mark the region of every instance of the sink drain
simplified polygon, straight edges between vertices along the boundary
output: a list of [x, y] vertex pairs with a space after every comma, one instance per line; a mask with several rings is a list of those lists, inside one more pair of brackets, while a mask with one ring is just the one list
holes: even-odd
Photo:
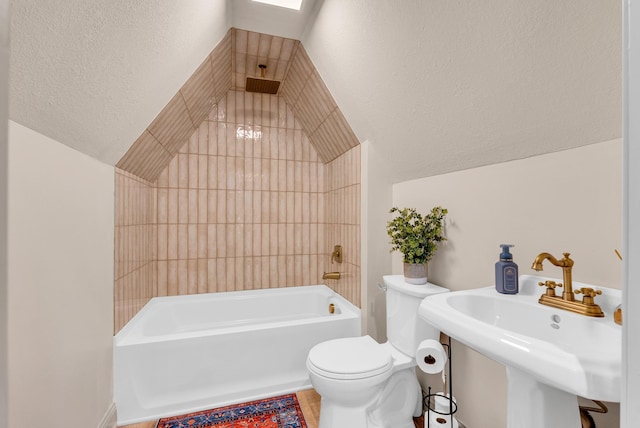
[[561, 318], [559, 315], [555, 314], [551, 316], [551, 321], [553, 322], [549, 325], [553, 328], [556, 329], [556, 330], [560, 328], [560, 326], [559, 324], [561, 320]]

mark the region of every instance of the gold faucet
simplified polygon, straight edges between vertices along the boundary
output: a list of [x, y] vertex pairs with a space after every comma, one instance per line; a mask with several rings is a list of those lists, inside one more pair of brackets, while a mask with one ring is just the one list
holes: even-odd
[[[574, 292], [572, 284], [572, 268], [575, 262], [569, 257], [571, 253], [563, 253], [563, 257], [560, 261], [548, 253], [544, 252], [536, 256], [532, 265], [532, 269], [539, 271], [543, 270], [543, 261], [548, 260], [554, 265], [562, 268], [563, 274], [563, 284], [558, 283], [551, 281], [540, 282], [538, 285], [546, 287], [546, 292], [539, 298], [539, 303], [544, 305], [567, 310], [584, 315], [603, 318], [604, 314], [599, 306], [593, 302], [596, 295], [602, 294], [601, 290], [595, 290], [591, 288], [582, 288]], [[555, 292], [555, 287], [565, 287], [562, 296], [557, 296]], [[581, 302], [575, 300], [575, 294], [583, 294], [583, 298]]]
[[[555, 257], [548, 253], [544, 252], [539, 254], [535, 259], [532, 265], [532, 269], [538, 271], [544, 270], [542, 264], [544, 260], [549, 260], [554, 265], [562, 268], [563, 274], [564, 290], [562, 296], [562, 300], [575, 301], [572, 286], [572, 268], [575, 262], [569, 257], [570, 253], [563, 253], [563, 257], [559, 262]], [[557, 286], [563, 286], [561, 284]]]
[[339, 272], [324, 272], [322, 278], [323, 279], [339, 280], [341, 277], [341, 273]]

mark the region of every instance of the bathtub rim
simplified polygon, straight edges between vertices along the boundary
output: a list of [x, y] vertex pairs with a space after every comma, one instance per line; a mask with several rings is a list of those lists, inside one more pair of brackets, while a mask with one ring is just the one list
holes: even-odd
[[[227, 334], [246, 330], [246, 325], [226, 327], [189, 332], [184, 332], [153, 336], [133, 335], [135, 329], [148, 312], [155, 310], [157, 306], [166, 305], [176, 302], [198, 301], [204, 299], [238, 299], [267, 294], [304, 294], [315, 290], [325, 294], [329, 298], [336, 299], [340, 304], [341, 313], [296, 320], [301, 324], [307, 324], [353, 318], [362, 318], [361, 309], [325, 284], [245, 290], [240, 290], [171, 296], [160, 296], [151, 298], [113, 337], [114, 348], [173, 340], [183, 340], [210, 335], [213, 331], [217, 334]], [[260, 324], [251, 324], [253, 329], [262, 330], [287, 325], [289, 321], [276, 321]]]

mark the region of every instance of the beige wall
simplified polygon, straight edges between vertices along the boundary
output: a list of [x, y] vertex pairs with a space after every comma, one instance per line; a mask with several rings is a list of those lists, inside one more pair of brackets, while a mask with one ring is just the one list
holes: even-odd
[[113, 168], [20, 125], [10, 121], [9, 152], [9, 247], [8, 299], [9, 427], [35, 426], [62, 427], [97, 427], [112, 409], [113, 252], [113, 215], [114, 173]]
[[389, 210], [392, 205], [392, 191], [391, 176], [388, 170], [388, 163], [379, 153], [374, 143], [366, 141], [361, 145], [362, 161], [361, 173], [362, 189], [362, 238], [361, 242], [362, 254], [362, 304], [363, 332], [370, 335], [380, 342], [386, 341], [386, 306], [385, 293], [377, 285], [383, 283], [382, 277], [391, 273], [391, 259], [388, 251], [389, 245], [389, 238], [386, 232], [386, 224], [389, 219]]
[[[6, 316], [7, 310], [7, 236], [7, 171], [8, 159], [7, 155], [8, 143], [8, 87], [9, 65], [9, 0], [0, 0], [0, 356], [7, 355], [7, 320]], [[0, 357], [0, 428], [7, 428], [7, 402], [8, 398], [7, 381], [7, 363], [6, 358]]]
[[[569, 251], [575, 262], [573, 272], [574, 280], [616, 288], [621, 288], [621, 264], [613, 250], [621, 247], [621, 140], [614, 140], [571, 150], [396, 184], [393, 188], [393, 204], [402, 207], [409, 206], [424, 211], [440, 204], [449, 210], [446, 227], [448, 240], [430, 263], [429, 281], [456, 291], [494, 284], [494, 265], [497, 260], [501, 243], [514, 243], [513, 254], [521, 274], [535, 274], [529, 267], [538, 252], [547, 251], [558, 256]], [[460, 406], [459, 419], [472, 428], [491, 428], [504, 427], [506, 418], [506, 379], [504, 367], [456, 343], [454, 347], [454, 393]], [[618, 406], [614, 404], [603, 425], [609, 427], [618, 426]], [[393, 256], [393, 272], [402, 273], [400, 255]], [[545, 266], [544, 274], [560, 278], [561, 271]]]
[[[325, 283], [359, 306], [360, 300], [360, 150], [357, 146], [325, 165], [320, 160], [301, 127], [282, 97], [229, 91], [153, 184], [123, 171], [118, 171], [116, 186], [116, 244], [115, 329], [116, 333], [152, 296], [176, 295]], [[330, 262], [330, 250], [335, 244], [343, 245], [345, 261], [339, 266]], [[343, 272], [341, 281], [322, 280], [323, 271]]]

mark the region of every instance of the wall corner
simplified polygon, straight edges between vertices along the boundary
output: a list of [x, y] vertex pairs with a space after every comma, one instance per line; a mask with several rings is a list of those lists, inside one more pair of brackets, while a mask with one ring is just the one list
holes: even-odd
[[362, 275], [361, 282], [363, 333], [370, 335], [380, 342], [386, 341], [386, 305], [385, 294], [378, 286], [382, 281], [382, 276], [391, 273], [391, 256], [388, 250], [388, 242], [385, 226], [388, 219], [388, 212], [392, 203], [392, 180], [385, 161], [380, 156], [373, 143], [367, 140], [361, 144], [361, 184], [362, 188], [361, 197], [361, 233]]

